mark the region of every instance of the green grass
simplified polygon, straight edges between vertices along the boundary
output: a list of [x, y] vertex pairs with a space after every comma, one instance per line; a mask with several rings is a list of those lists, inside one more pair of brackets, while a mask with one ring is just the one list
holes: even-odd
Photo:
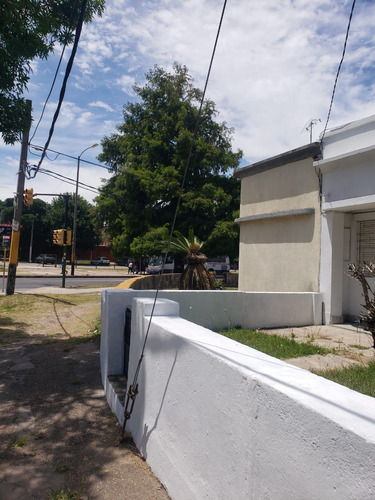
[[349, 347], [355, 348], [361, 350], [367, 350], [371, 348], [369, 347], [363, 346], [358, 344], [349, 344]]
[[221, 331], [219, 333], [236, 341], [279, 359], [285, 359], [306, 356], [316, 354], [327, 354], [333, 351], [308, 343], [299, 343], [292, 339], [275, 335], [269, 335], [262, 332], [248, 329], [232, 328], [227, 330]]
[[375, 362], [372, 362], [366, 365], [356, 365], [341, 369], [321, 371], [314, 371], [315, 374], [326, 378], [363, 394], [375, 397]]
[[25, 446], [27, 439], [28, 438], [20, 436], [16, 436], [11, 442], [10, 444], [11, 448], [15, 449], [21, 447]]
[[80, 500], [82, 499], [82, 495], [80, 493], [71, 491], [70, 489], [62, 488], [64, 489], [56, 490], [50, 489], [47, 496], [48, 500]]

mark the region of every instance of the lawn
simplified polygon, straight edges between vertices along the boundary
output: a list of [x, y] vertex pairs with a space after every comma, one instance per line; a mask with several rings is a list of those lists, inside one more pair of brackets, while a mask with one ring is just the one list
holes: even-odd
[[375, 397], [375, 362], [372, 362], [366, 365], [357, 365], [337, 370], [313, 371], [318, 375], [326, 378], [363, 394]]
[[[335, 351], [329, 350], [309, 343], [301, 343], [297, 342], [292, 338], [281, 337], [276, 335], [269, 335], [259, 331], [247, 329], [236, 328], [232, 328], [227, 330], [221, 331], [219, 333], [236, 341], [279, 359], [285, 359], [306, 356], [316, 354], [327, 354]], [[314, 371], [315, 374], [326, 378], [363, 394], [375, 397], [375, 361], [365, 365], [357, 365], [341, 369]]]
[[231, 328], [231, 329], [220, 331], [219, 333], [225, 336], [250, 347], [279, 359], [285, 359], [306, 356], [316, 354], [327, 354], [333, 351], [311, 344], [313, 343], [300, 343], [291, 338], [291, 339], [274, 335], [269, 335], [257, 330], [237, 328]]
[[89, 337], [97, 332], [100, 321], [100, 293], [92, 293], [57, 295], [39, 294], [16, 294], [8, 296], [0, 296], [0, 346], [15, 342], [19, 342], [29, 340], [33, 342], [42, 342], [76, 338]]

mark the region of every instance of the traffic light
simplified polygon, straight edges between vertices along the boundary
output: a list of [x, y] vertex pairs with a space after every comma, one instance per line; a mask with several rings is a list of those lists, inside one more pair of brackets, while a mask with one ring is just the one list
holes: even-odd
[[64, 245], [64, 229], [60, 229], [56, 230], [53, 230], [53, 244], [60, 245]]
[[71, 245], [72, 235], [72, 231], [70, 230], [66, 230], [67, 235], [66, 240], [66, 245], [70, 246]]
[[25, 206], [29, 206], [32, 205], [33, 201], [33, 188], [29, 188], [24, 190], [23, 198], [23, 202]]
[[[59, 229], [57, 230], [53, 230], [53, 244], [60, 245], [71, 245], [72, 234], [72, 230]], [[66, 232], [66, 238], [64, 242], [64, 235]]]

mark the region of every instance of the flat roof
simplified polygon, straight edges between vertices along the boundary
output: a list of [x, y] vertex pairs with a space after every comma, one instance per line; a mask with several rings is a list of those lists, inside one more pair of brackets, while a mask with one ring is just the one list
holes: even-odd
[[282, 166], [291, 163], [303, 160], [310, 157], [315, 161], [320, 160], [322, 153], [322, 149], [321, 142], [314, 142], [307, 145], [289, 151], [281, 154], [238, 169], [234, 174], [235, 177], [240, 178], [257, 174], [264, 171]]

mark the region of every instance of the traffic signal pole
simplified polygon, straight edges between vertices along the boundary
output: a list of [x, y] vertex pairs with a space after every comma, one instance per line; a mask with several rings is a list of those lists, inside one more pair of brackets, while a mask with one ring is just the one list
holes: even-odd
[[64, 197], [65, 205], [65, 213], [64, 226], [63, 247], [63, 252], [62, 273], [62, 288], [65, 288], [66, 270], [66, 266], [67, 244], [67, 239], [68, 211], [68, 205], [69, 195], [61, 195]]
[[[16, 272], [18, 261], [18, 256], [20, 236], [20, 226], [22, 211], [25, 177], [25, 173], [27, 162], [27, 157], [29, 137], [29, 130], [27, 130], [22, 132], [21, 154], [18, 174], [17, 191], [15, 198], [14, 214], [12, 224], [12, 231], [7, 280], [6, 295], [10, 295], [14, 294], [16, 277]], [[27, 99], [27, 103], [31, 114], [31, 101]]]

